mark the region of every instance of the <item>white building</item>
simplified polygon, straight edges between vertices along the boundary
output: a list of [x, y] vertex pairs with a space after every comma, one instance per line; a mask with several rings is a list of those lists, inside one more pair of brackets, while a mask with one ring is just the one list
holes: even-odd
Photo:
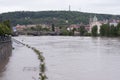
[[119, 23], [115, 20], [111, 21], [109, 24], [111, 27], [112, 25], [116, 27], [118, 24]]
[[91, 17], [90, 19], [89, 26], [90, 24], [90, 29], [89, 33], [91, 33], [93, 27], [96, 26], [97, 26], [98, 30], [97, 32], [99, 35], [100, 31], [100, 26], [103, 24], [99, 22], [96, 16], [94, 16], [93, 20]]

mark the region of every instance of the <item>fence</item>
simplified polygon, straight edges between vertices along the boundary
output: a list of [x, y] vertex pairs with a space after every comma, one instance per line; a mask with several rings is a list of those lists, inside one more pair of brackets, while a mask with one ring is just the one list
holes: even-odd
[[12, 41], [11, 40], [11, 36], [0, 36], [0, 44], [3, 43]]

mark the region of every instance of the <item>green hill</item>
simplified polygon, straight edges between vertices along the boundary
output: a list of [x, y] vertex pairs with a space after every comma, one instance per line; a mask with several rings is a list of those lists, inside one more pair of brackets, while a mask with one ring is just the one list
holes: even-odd
[[[17, 24], [22, 24], [20, 25], [25, 24], [23, 25], [32, 24], [50, 24], [54, 23], [56, 26], [68, 24], [80, 24], [81, 22], [85, 24], [88, 24], [89, 23], [89, 19], [91, 15], [92, 16], [96, 15], [98, 18], [98, 20], [111, 19], [120, 19], [120, 16], [118, 15], [114, 15], [100, 14], [88, 13], [73, 11], [42, 11], [36, 12], [24, 11], [20, 11], [18, 12], [12, 12], [4, 13], [0, 14], [0, 21], [10, 20], [11, 21], [11, 25], [13, 26]], [[66, 21], [67, 19], [69, 23], [66, 23]]]

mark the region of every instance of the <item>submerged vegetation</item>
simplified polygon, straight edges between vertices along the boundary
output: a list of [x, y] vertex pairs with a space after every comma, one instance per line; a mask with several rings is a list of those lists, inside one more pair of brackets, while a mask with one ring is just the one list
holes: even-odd
[[47, 76], [45, 74], [46, 68], [44, 60], [45, 60], [45, 59], [40, 51], [35, 48], [32, 47], [31, 49], [35, 51], [34, 52], [38, 55], [38, 59], [40, 60], [40, 71], [39, 75], [41, 80], [43, 80], [47, 79]]

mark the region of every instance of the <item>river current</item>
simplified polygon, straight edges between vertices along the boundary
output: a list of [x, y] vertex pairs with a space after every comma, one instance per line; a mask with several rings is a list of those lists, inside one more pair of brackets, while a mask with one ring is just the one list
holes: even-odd
[[[90, 37], [78, 37], [58, 36], [40, 36], [36, 37], [32, 36], [20, 36], [18, 37], [13, 37], [16, 39], [31, 46], [36, 48], [42, 52], [45, 58], [47, 70], [46, 72], [48, 79], [49, 80], [120, 80], [120, 75], [119, 77], [120, 71], [120, 38], [110, 38]], [[0, 76], [0, 80], [34, 80], [33, 77], [34, 77], [37, 79], [39, 71], [38, 68], [39, 64], [39, 60], [37, 59], [37, 55], [31, 50], [21, 46], [22, 45], [14, 44], [16, 47], [12, 54], [12, 56], [9, 61], [7, 65], [7, 70], [5, 71], [3, 76]], [[36, 71], [33, 71], [34, 67], [36, 70]], [[16, 74], [17, 70], [19, 72], [21, 72]], [[31, 67], [30, 70], [29, 72], [29, 67]], [[23, 68], [26, 67], [28, 68]], [[27, 78], [22, 78], [25, 77]]]

